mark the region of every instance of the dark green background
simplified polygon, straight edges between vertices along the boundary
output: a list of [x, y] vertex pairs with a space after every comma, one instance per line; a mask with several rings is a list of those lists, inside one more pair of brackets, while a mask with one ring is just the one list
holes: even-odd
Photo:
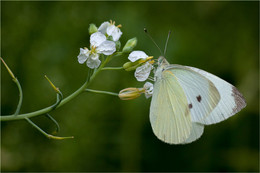
[[[132, 37], [138, 37], [137, 50], [143, 50], [148, 54], [158, 58], [160, 54], [152, 42], [143, 32], [143, 27], [147, 28], [160, 47], [164, 47], [168, 29], [173, 31], [168, 45], [167, 58], [170, 63], [183, 64], [203, 69], [216, 75], [235, 85], [245, 97], [248, 105], [238, 114], [224, 122], [206, 127], [203, 136], [196, 142], [186, 145], [169, 145], [162, 142], [155, 137], [150, 126], [149, 117], [149, 109], [150, 99], [146, 100], [143, 96], [135, 100], [127, 101], [121, 101], [117, 97], [90, 93], [84, 93], [59, 109], [51, 113], [60, 124], [61, 128], [60, 136], [74, 135], [76, 139], [59, 141], [47, 139], [25, 121], [1, 122], [1, 171], [259, 171], [259, 130], [258, 73], [259, 57], [258, 53], [259, 43], [259, 2], [1, 2], [1, 13], [1, 55], [20, 81], [24, 92], [24, 101], [21, 111], [23, 113], [34, 111], [50, 105], [55, 102], [55, 93], [43, 76], [46, 75], [59, 87], [66, 97], [83, 84], [87, 74], [87, 66], [78, 64], [77, 57], [80, 47], [89, 46], [88, 26], [91, 22], [99, 25], [103, 22], [111, 19], [122, 25], [122, 44]], [[89, 88], [118, 92], [125, 87], [141, 87], [144, 83], [137, 82], [132, 72], [119, 71], [101, 72]], [[14, 113], [18, 100], [18, 91], [4, 67], [1, 64], [1, 113], [5, 115]], [[48, 132], [52, 132], [55, 127], [49, 120], [41, 116], [31, 119]], [[120, 57], [109, 66], [119, 66], [127, 61], [127, 57]]]

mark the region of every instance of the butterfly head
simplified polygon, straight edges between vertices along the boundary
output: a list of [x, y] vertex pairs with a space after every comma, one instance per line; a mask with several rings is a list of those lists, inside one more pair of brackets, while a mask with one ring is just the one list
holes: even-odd
[[162, 67], [162, 68], [168, 65], [169, 65], [169, 64], [165, 57], [161, 56], [158, 58], [158, 67]]
[[167, 60], [162, 56], [161, 55], [158, 59], [158, 66], [155, 72], [155, 80], [161, 79], [162, 72], [167, 68], [168, 65], [169, 67], [169, 64]]

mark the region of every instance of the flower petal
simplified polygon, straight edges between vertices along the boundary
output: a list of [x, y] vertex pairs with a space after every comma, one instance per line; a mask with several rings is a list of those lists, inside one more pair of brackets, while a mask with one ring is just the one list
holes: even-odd
[[98, 29], [98, 31], [104, 34], [106, 34], [107, 30], [107, 29], [110, 24], [109, 22], [103, 22]]
[[130, 53], [128, 59], [132, 62], [134, 62], [140, 59], [146, 59], [148, 56], [145, 52], [141, 51], [134, 51]]
[[113, 41], [118, 41], [122, 34], [121, 30], [117, 27], [115, 25], [111, 25], [107, 27], [107, 33], [110, 37], [111, 35], [113, 39]]
[[100, 46], [97, 47], [97, 52], [100, 53], [101, 53], [105, 55], [109, 55], [113, 54], [116, 50], [116, 44], [112, 41], [105, 41], [101, 43]]
[[153, 84], [149, 82], [146, 82], [143, 88], [145, 89], [145, 97], [148, 98], [152, 96], [153, 92]]
[[145, 64], [137, 68], [135, 72], [135, 76], [138, 81], [145, 81], [149, 76], [150, 72], [153, 66], [149, 63], [147, 61]]
[[80, 48], [80, 54], [77, 56], [78, 60], [79, 63], [82, 64], [88, 59], [89, 55], [89, 50], [88, 49], [84, 49]]
[[88, 60], [87, 61], [87, 66], [92, 69], [99, 67], [99, 66], [101, 62], [99, 59], [99, 55], [97, 54], [91, 54]]
[[93, 46], [98, 47], [102, 42], [106, 41], [106, 36], [100, 32], [96, 32], [94, 33], [90, 36], [90, 40], [91, 46]]
[[106, 31], [108, 35], [112, 35], [112, 34], [117, 27], [114, 25], [110, 25], [108, 26]]

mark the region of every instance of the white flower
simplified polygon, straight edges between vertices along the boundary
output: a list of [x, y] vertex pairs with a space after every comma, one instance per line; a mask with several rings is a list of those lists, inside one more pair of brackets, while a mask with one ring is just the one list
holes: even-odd
[[106, 36], [100, 32], [95, 32], [97, 33], [92, 34], [90, 38], [90, 42], [91, 46], [92, 49], [96, 49], [96, 53], [100, 54], [109, 55], [113, 54], [116, 50], [116, 44], [112, 41], [110, 41], [106, 40]]
[[144, 81], [149, 77], [150, 73], [150, 72], [153, 67], [149, 62], [146, 62], [144, 65], [137, 67], [135, 72], [135, 76], [138, 81]]
[[99, 56], [100, 54], [109, 55], [113, 54], [116, 50], [116, 46], [114, 42], [106, 40], [106, 36], [100, 32], [95, 32], [97, 33], [93, 33], [90, 38], [91, 49], [83, 48], [85, 49], [80, 48], [80, 53], [78, 56], [78, 61], [81, 65], [82, 64], [86, 61], [88, 62], [86, 63], [88, 67], [93, 69], [99, 67], [99, 66], [101, 62], [99, 59]]
[[80, 50], [80, 54], [78, 56], [78, 61], [81, 65], [82, 64], [86, 61], [87, 61], [87, 65], [88, 67], [93, 69], [99, 67], [99, 66], [101, 62], [99, 59], [99, 55], [96, 53], [91, 52], [91, 50], [89, 50], [86, 48], [82, 49], [81, 47]]
[[134, 62], [140, 59], [146, 59], [148, 56], [145, 52], [141, 51], [134, 51], [130, 53], [128, 59], [132, 62]]
[[145, 97], [148, 98], [152, 96], [153, 92], [153, 84], [149, 82], [146, 82], [144, 85], [143, 89], [145, 90]]
[[134, 51], [130, 53], [128, 59], [132, 62], [134, 62], [140, 59], [144, 60], [143, 61], [143, 65], [140, 66], [136, 68], [135, 75], [136, 79], [139, 81], [143, 81], [147, 80], [148, 76], [149, 78], [150, 73], [153, 68], [152, 61], [149, 60], [153, 57], [150, 57], [142, 51]]
[[118, 41], [122, 34], [121, 30], [118, 28], [122, 26], [121, 25], [115, 26], [115, 22], [110, 21], [110, 23], [108, 22], [103, 22], [99, 28], [98, 27], [98, 31], [104, 34], [107, 34], [108, 36], [112, 36], [113, 40], [114, 41]]

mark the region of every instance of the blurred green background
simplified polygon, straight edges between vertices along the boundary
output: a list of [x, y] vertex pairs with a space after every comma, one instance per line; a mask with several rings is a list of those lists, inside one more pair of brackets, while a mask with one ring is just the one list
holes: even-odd
[[[152, 131], [149, 120], [149, 109], [150, 101], [143, 96], [131, 101], [122, 101], [116, 97], [91, 93], [84, 93], [69, 103], [51, 113], [60, 124], [61, 128], [60, 136], [75, 136], [73, 140], [50, 140], [46, 138], [25, 121], [19, 121], [1, 122], [1, 171], [8, 171], [185, 171], [259, 171], [259, 73], [259, 2], [1, 2], [1, 55], [20, 81], [24, 92], [24, 101], [20, 112], [25, 113], [41, 109], [54, 103], [56, 98], [54, 92], [43, 76], [46, 75], [59, 87], [65, 96], [69, 95], [83, 84], [87, 74], [87, 67], [76, 62], [80, 47], [89, 46], [88, 25], [93, 22], [98, 26], [103, 22], [111, 19], [122, 25], [123, 34], [120, 40], [123, 46], [129, 38], [138, 37], [138, 44], [135, 50], [143, 50], [149, 55], [157, 56], [161, 55], [150, 39], [142, 32], [145, 26], [162, 49], [169, 29], [173, 31], [168, 45], [167, 58], [170, 63], [193, 66], [210, 72], [222, 78], [236, 86], [243, 94], [247, 101], [247, 107], [233, 117], [221, 123], [205, 127], [204, 135], [196, 142], [186, 145], [170, 145], [162, 142], [156, 138]], [[109, 71], [100, 73], [90, 88], [117, 92], [124, 88], [131, 87], [141, 87], [144, 83], [137, 82], [132, 72]], [[18, 91], [5, 68], [1, 64], [1, 115], [12, 114], [18, 101]], [[56, 128], [47, 118], [42, 116], [31, 119], [46, 131], [51, 132]], [[127, 61], [127, 57], [120, 57], [108, 66], [120, 66]]]

